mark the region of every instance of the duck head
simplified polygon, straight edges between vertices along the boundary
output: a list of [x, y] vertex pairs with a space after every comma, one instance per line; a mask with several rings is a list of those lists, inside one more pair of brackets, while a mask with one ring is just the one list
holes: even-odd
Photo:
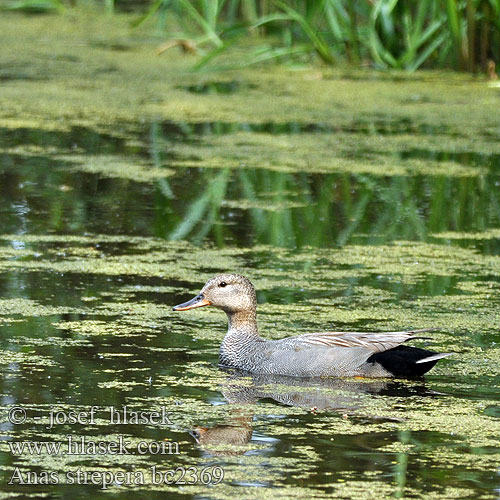
[[255, 310], [257, 303], [255, 290], [252, 284], [248, 279], [241, 275], [235, 274], [223, 274], [210, 279], [204, 286], [199, 294], [191, 300], [173, 307], [173, 311], [183, 311], [210, 305], [221, 309], [230, 314], [239, 312]]

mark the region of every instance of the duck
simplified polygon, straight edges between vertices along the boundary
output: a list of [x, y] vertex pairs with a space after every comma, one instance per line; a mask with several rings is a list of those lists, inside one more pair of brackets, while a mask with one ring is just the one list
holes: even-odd
[[256, 291], [249, 279], [239, 274], [221, 274], [208, 280], [198, 295], [186, 302], [174, 306], [173, 311], [185, 311], [207, 306], [213, 306], [225, 312], [228, 319], [228, 330], [220, 345], [219, 366], [250, 373], [276, 375], [305, 378], [324, 377], [364, 377], [368, 378], [391, 377], [405, 378], [421, 376], [430, 370], [440, 359], [448, 357], [454, 353], [439, 353], [420, 348], [403, 345], [406, 341], [417, 338], [419, 334], [436, 330], [431, 328], [374, 333], [360, 332], [325, 332], [307, 333], [271, 341], [260, 336], [257, 325], [257, 300]]

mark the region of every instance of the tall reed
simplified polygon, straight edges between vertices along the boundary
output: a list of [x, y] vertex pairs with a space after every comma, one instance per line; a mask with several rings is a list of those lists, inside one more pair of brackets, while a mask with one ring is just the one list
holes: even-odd
[[[195, 39], [204, 55], [197, 67], [202, 67], [225, 52], [239, 38], [245, 36], [253, 38], [256, 49], [249, 52], [238, 64], [254, 64], [273, 59], [298, 58], [315, 55], [325, 64], [332, 65], [344, 62], [413, 71], [420, 67], [443, 67], [474, 72], [486, 68], [488, 60], [500, 62], [500, 0], [422, 0], [418, 2], [411, 0], [367, 0], [355, 2], [348, 0], [161, 0], [179, 19], [188, 18], [191, 22], [190, 28], [184, 23], [186, 36]], [[158, 9], [158, 0], [152, 7]]]
[[[191, 40], [201, 57], [195, 68], [202, 68], [226, 52], [236, 43], [245, 38], [246, 55], [238, 59], [237, 66], [261, 63], [271, 60], [295, 59], [306, 60], [316, 57], [326, 65], [343, 63], [413, 71], [421, 67], [444, 68], [473, 72], [486, 69], [490, 60], [500, 64], [500, 0], [218, 0], [149, 0], [149, 8], [137, 20], [136, 25], [155, 17], [167, 37], [179, 38], [179, 30], [173, 26], [180, 27], [181, 36]], [[90, 0], [5, 0], [4, 8], [34, 12], [61, 11], [65, 5], [77, 5]], [[105, 0], [95, 6], [109, 15], [124, 6], [129, 9], [133, 0]], [[136, 9], [143, 9], [142, 3], [137, 2]]]

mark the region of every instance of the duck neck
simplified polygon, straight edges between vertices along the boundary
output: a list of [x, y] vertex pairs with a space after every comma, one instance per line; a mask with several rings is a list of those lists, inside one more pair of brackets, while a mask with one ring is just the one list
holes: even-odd
[[248, 369], [247, 365], [257, 350], [257, 345], [264, 340], [258, 334], [256, 318], [256, 311], [227, 312], [229, 324], [227, 333], [220, 346], [219, 363], [223, 365], [241, 369]]
[[258, 332], [256, 316], [256, 310], [227, 312], [228, 320], [228, 331], [227, 335], [242, 335], [252, 337], [259, 337]]

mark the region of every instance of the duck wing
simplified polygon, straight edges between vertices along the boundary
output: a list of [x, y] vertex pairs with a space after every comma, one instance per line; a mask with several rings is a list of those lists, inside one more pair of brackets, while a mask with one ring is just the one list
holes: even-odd
[[363, 348], [374, 353], [379, 352], [383, 352], [396, 347], [401, 344], [411, 339], [416, 338], [416, 335], [421, 333], [435, 331], [435, 327], [426, 329], [410, 330], [405, 331], [372, 333], [368, 332], [320, 332], [300, 335], [294, 338], [304, 346], [318, 346], [338, 348]]

